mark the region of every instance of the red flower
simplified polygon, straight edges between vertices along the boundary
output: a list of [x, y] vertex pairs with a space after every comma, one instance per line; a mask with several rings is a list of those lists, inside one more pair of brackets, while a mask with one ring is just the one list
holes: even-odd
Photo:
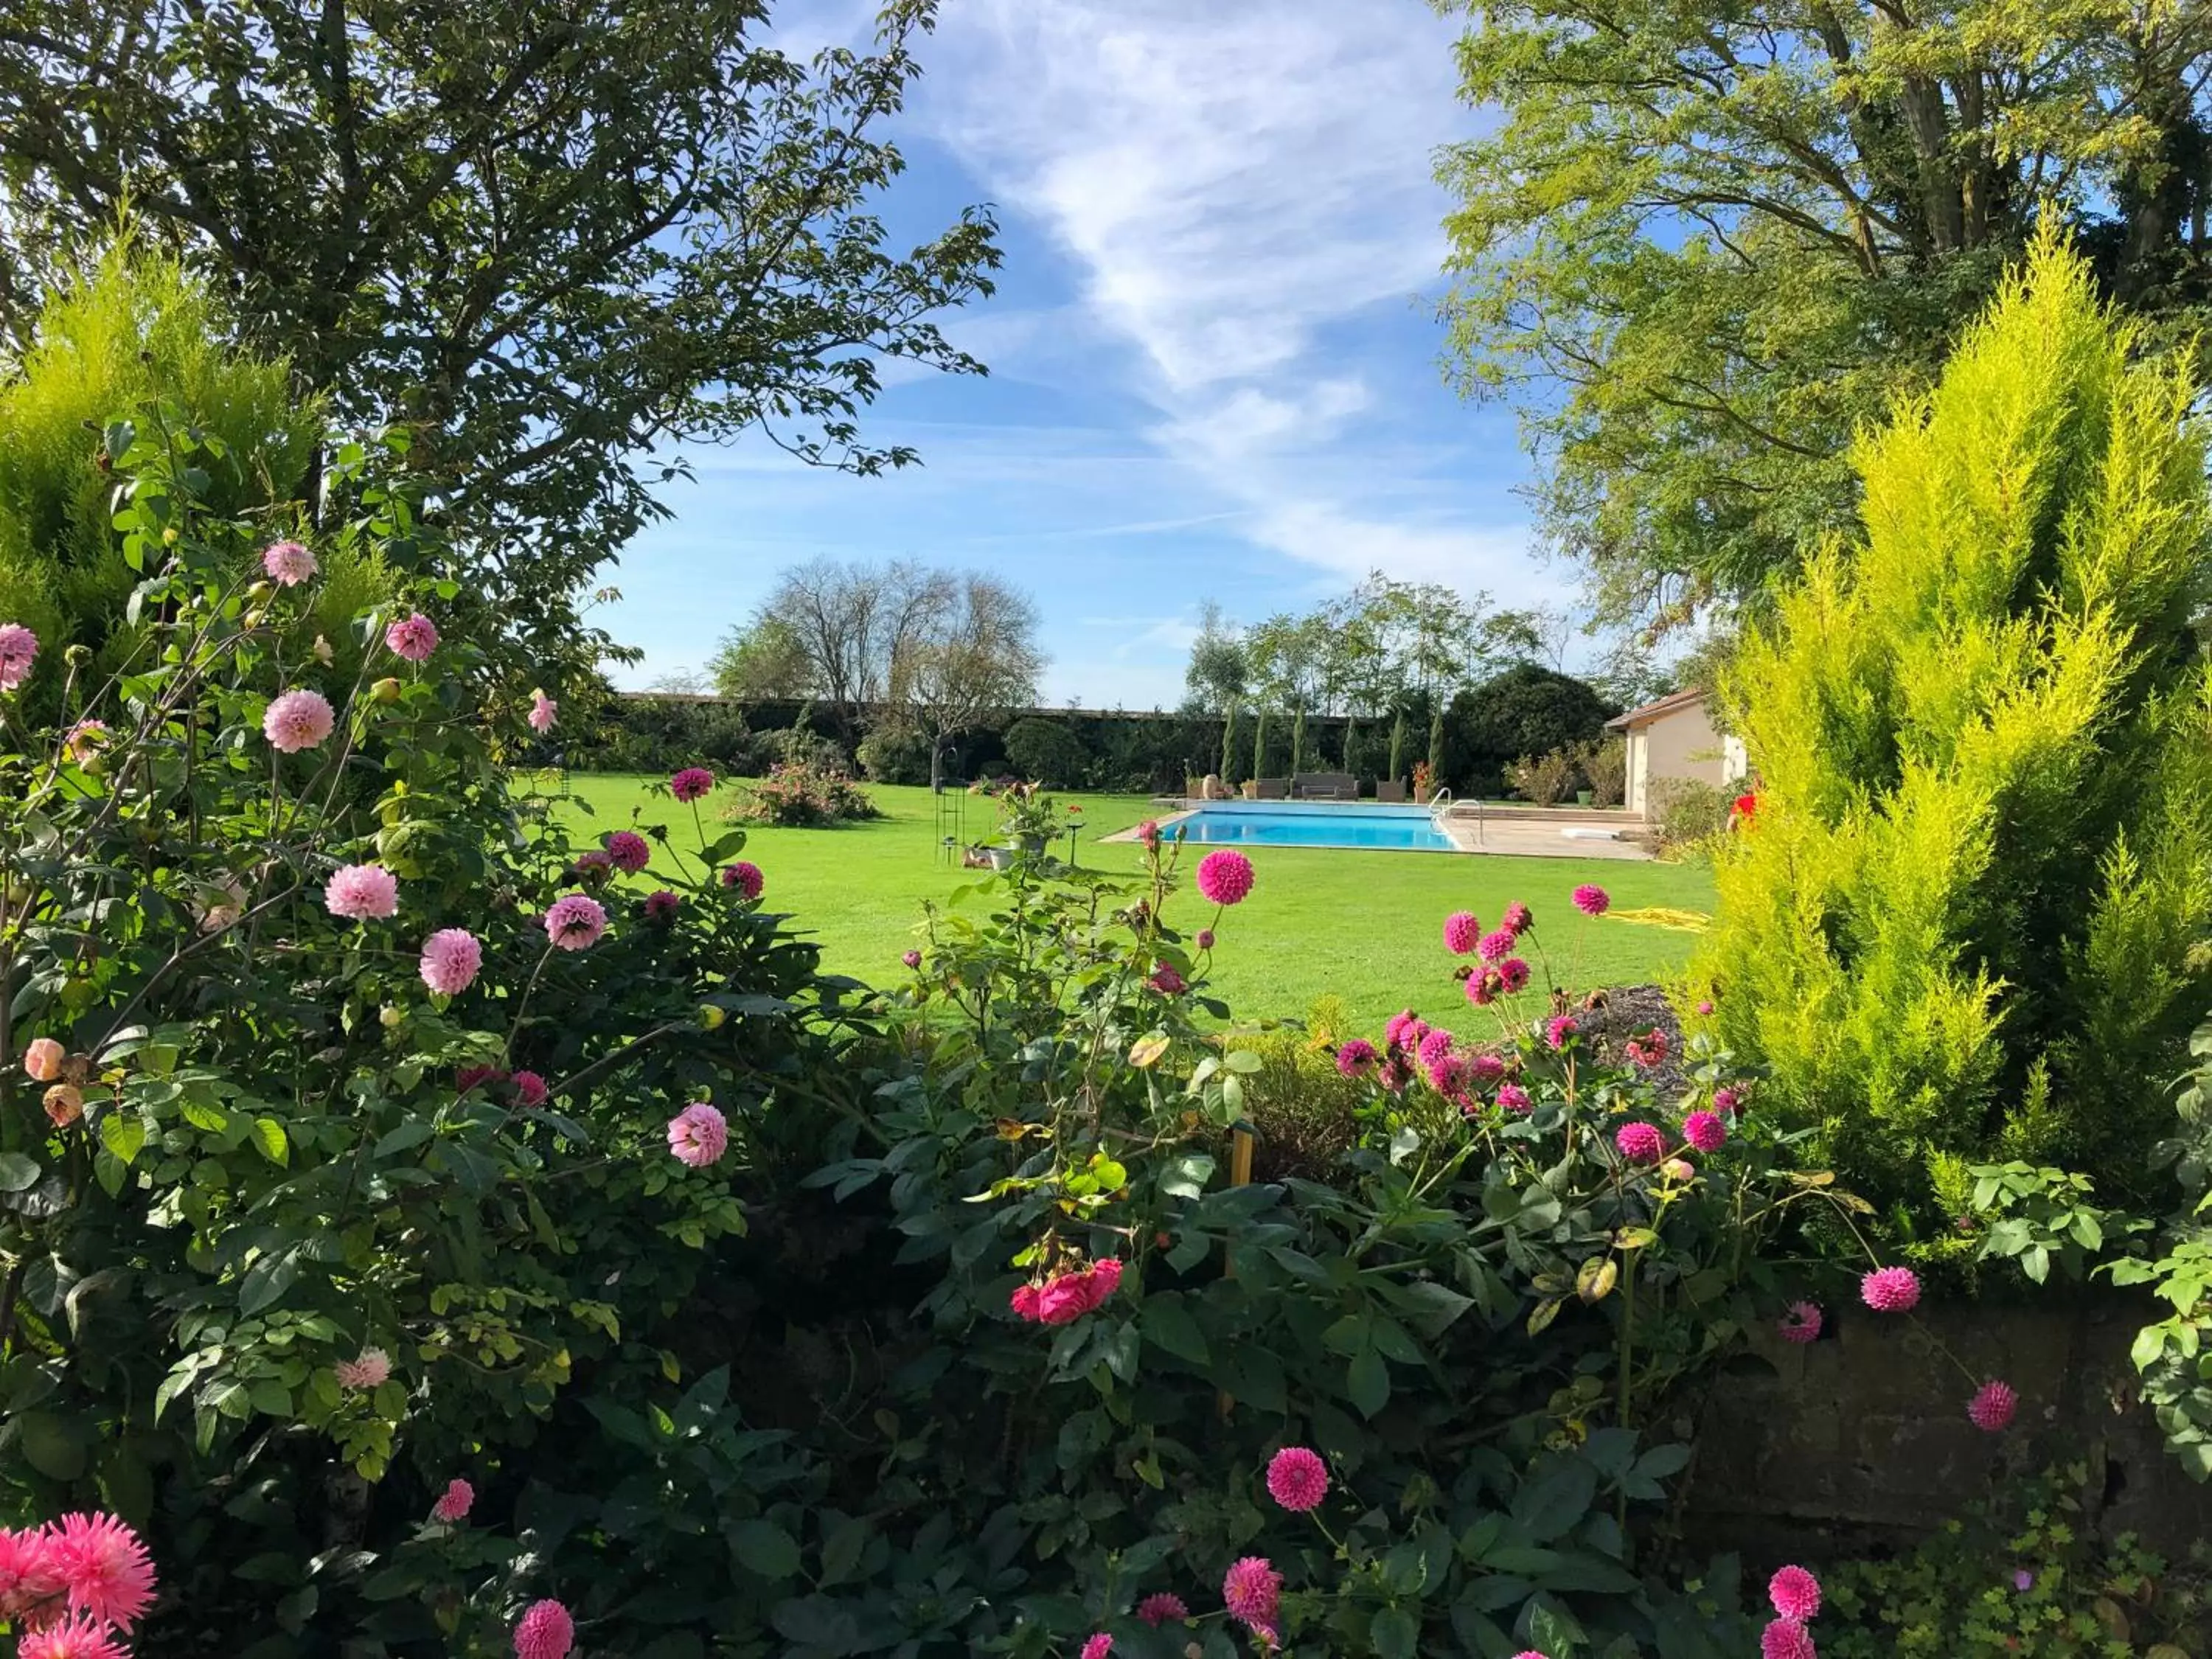
[[1736, 797], [1733, 804], [1733, 810], [1735, 819], [1741, 823], [1749, 823], [1755, 817], [1758, 801], [1756, 793], [1747, 793]]

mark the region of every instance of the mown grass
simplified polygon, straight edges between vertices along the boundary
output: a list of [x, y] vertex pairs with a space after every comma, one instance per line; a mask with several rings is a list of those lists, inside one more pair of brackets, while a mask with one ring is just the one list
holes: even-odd
[[[1357, 1025], [1371, 1028], [1403, 1006], [1460, 1013], [1462, 1000], [1439, 936], [1444, 915], [1465, 908], [1491, 923], [1515, 897], [1532, 905], [1555, 972], [1580, 987], [1647, 982], [1662, 977], [1688, 955], [1691, 933], [1609, 918], [1586, 925], [1566, 900], [1576, 884], [1591, 880], [1609, 889], [1617, 909], [1710, 910], [1714, 890], [1703, 866], [1603, 860], [1295, 848], [1249, 849], [1258, 878], [1252, 896], [1224, 919], [1212, 988], [1243, 1018], [1300, 1016], [1321, 996], [1340, 997]], [[875, 983], [896, 982], [901, 953], [917, 941], [926, 904], [984, 878], [939, 857], [932, 799], [924, 787], [870, 787], [884, 819], [834, 830], [753, 830], [745, 855], [766, 872], [766, 902], [821, 945], [825, 968]], [[635, 811], [690, 844], [690, 810], [649, 789], [661, 780], [596, 774], [569, 777], [568, 812], [580, 832], [626, 827]], [[1153, 811], [1143, 798], [1075, 794], [1060, 798], [1084, 809], [1076, 857], [1086, 867], [1136, 873], [1141, 853], [1133, 843], [1104, 844], [1098, 838], [1133, 826]], [[965, 799], [965, 838], [991, 840], [995, 815], [988, 800]], [[733, 794], [726, 782], [703, 805], [710, 832]], [[1196, 903], [1183, 916], [1196, 926]]]

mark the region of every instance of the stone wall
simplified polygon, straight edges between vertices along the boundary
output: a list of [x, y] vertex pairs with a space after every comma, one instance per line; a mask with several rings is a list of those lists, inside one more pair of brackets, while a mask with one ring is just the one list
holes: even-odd
[[[1738, 1549], [1753, 1560], [1875, 1550], [1910, 1542], [2019, 1478], [2047, 1467], [2084, 1461], [2090, 1466], [2087, 1523], [2102, 1539], [2130, 1531], [2172, 1559], [2212, 1528], [2212, 1488], [2192, 1483], [2163, 1448], [2155, 1423], [2137, 1400], [2128, 1348], [2138, 1328], [2159, 1316], [2149, 1301], [2110, 1293], [2069, 1300], [2055, 1295], [2018, 1307], [1923, 1304], [1916, 1318], [1879, 1316], [1857, 1306], [1832, 1310], [1820, 1340], [1794, 1347], [1768, 1329], [1717, 1380], [1699, 1407], [1697, 1458], [1684, 1503], [1686, 1540], [1699, 1549]], [[2021, 1397], [2014, 1427], [1996, 1436], [1974, 1429], [1964, 1407], [1981, 1380], [2004, 1379]], [[1928, 1338], [1936, 1329], [1962, 1369]]]

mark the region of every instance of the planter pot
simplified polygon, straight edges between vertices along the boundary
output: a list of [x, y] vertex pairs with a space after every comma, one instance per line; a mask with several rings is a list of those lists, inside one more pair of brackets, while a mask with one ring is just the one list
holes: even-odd
[[1257, 799], [1257, 784], [1255, 781], [1247, 780], [1240, 786], [1243, 798], [1248, 799]]
[[1576, 802], [1578, 806], [1588, 807], [1591, 805], [1593, 801], [1593, 792], [1588, 789], [1577, 791]]
[[995, 871], [1004, 871], [1012, 867], [1015, 856], [1014, 849], [1010, 847], [994, 847], [984, 849], [992, 868]]

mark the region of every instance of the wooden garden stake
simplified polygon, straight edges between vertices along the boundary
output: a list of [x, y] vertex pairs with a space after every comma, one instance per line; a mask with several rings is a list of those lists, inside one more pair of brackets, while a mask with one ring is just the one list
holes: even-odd
[[[1236, 1188], [1250, 1183], [1255, 1138], [1245, 1128], [1237, 1127], [1232, 1130], [1231, 1185]], [[1228, 1390], [1218, 1391], [1218, 1415], [1225, 1420], [1232, 1412], [1233, 1401]], [[1224, 1278], [1234, 1278], [1233, 1249], [1224, 1249]]]

